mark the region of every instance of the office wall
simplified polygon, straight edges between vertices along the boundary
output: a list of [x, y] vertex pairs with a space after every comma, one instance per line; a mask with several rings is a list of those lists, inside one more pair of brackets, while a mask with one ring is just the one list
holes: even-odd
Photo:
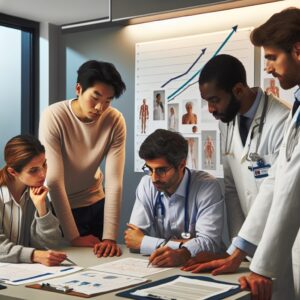
[[[294, 6], [299, 6], [299, 1], [282, 1], [263, 5], [231, 10], [155, 22], [124, 27], [114, 27], [76, 33], [63, 34], [62, 41], [65, 45], [66, 69], [60, 70], [66, 73], [66, 94], [67, 98], [71, 98], [75, 96], [74, 89], [76, 78], [76, 71], [82, 62], [88, 59], [95, 59], [113, 62], [122, 75], [127, 87], [126, 93], [118, 100], [114, 100], [113, 105], [122, 112], [126, 120], [127, 126], [126, 164], [124, 180], [124, 192], [120, 233], [120, 239], [129, 219], [135, 196], [135, 189], [141, 177], [141, 173], [133, 173], [134, 155], [134, 82], [135, 58], [135, 43], [140, 42], [197, 34], [226, 30], [237, 24], [241, 27], [257, 26], [263, 22], [275, 12], [280, 11], [285, 7]], [[259, 79], [257, 74], [255, 82], [258, 83]], [[255, 70], [259, 69], [258, 62]]]

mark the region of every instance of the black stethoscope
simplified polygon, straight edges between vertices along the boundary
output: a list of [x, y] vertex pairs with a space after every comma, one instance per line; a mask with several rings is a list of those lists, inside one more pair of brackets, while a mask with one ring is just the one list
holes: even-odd
[[[258, 150], [261, 140], [262, 133], [265, 121], [267, 111], [268, 103], [268, 97], [267, 93], [264, 93], [265, 97], [264, 98], [264, 104], [262, 113], [259, 124], [257, 124], [251, 128], [250, 139], [248, 146], [248, 150], [246, 156], [246, 160], [250, 161], [254, 161], [258, 162], [263, 160], [264, 159], [260, 157], [258, 153]], [[234, 126], [235, 128], [235, 118], [233, 121], [230, 140], [228, 145], [229, 126], [229, 122], [227, 125], [227, 130], [225, 144], [225, 155], [229, 155], [230, 153], [230, 149], [232, 145]], [[253, 140], [255, 131], [258, 126], [258, 133], [259, 135], [256, 143], [255, 152], [249, 153], [252, 140]]]
[[[190, 169], [186, 167], [185, 169], [187, 170], [188, 174], [188, 178], [187, 183], [185, 189], [185, 199], [184, 218], [184, 232], [181, 233], [181, 237], [184, 239], [189, 239], [191, 238], [191, 234], [189, 231], [189, 225], [188, 206], [188, 202], [190, 186], [191, 177], [191, 173]], [[154, 217], [157, 217], [157, 212], [160, 208], [161, 214], [164, 218], [165, 216], [165, 207], [162, 201], [162, 192], [158, 192], [158, 193], [155, 200], [154, 211]]]

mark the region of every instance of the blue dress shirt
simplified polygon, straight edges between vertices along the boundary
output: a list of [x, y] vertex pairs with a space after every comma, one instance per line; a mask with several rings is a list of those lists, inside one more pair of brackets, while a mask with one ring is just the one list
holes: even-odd
[[[165, 239], [182, 239], [181, 234], [184, 230], [185, 224], [185, 195], [188, 178], [188, 172], [185, 172], [184, 176], [176, 191], [169, 197], [161, 192], [161, 198], [165, 208], [165, 217], [161, 213], [161, 209], [157, 208], [156, 217], [154, 213], [156, 197], [159, 193], [153, 184], [150, 176], [144, 176], [138, 186], [136, 193], [136, 199], [131, 216], [130, 222], [140, 228], [145, 234], [141, 244], [140, 253], [150, 255]], [[219, 252], [222, 241], [222, 233], [224, 217], [224, 201], [221, 189], [217, 180], [206, 172], [191, 170], [191, 178], [189, 190], [188, 209], [188, 222], [191, 239], [183, 245], [190, 251], [192, 257], [200, 252], [205, 251]], [[174, 249], [178, 249], [180, 244], [179, 242], [170, 241], [166, 245]]]

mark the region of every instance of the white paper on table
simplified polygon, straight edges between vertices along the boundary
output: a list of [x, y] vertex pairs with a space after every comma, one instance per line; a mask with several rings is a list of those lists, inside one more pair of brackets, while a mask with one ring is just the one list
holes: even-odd
[[138, 296], [147, 297], [150, 293], [150, 295], [159, 299], [165, 299], [188, 300], [203, 300], [217, 295], [238, 287], [238, 284], [225, 284], [219, 283], [196, 279], [186, 278], [181, 276], [170, 282], [152, 287], [144, 289], [137, 290], [131, 294]]
[[38, 283], [41, 285], [45, 284], [51, 287], [58, 289], [65, 288], [72, 289], [72, 291], [89, 295], [104, 293], [123, 288], [135, 285], [146, 282], [148, 279], [144, 279], [130, 276], [116, 274], [112, 274], [96, 271], [91, 270], [87, 270], [70, 275], [40, 282]]
[[20, 263], [16, 264], [8, 263], [0, 263], [0, 280], [8, 284], [15, 285], [19, 285], [36, 281], [43, 279], [56, 277], [76, 272], [83, 269], [82, 267], [68, 265], [48, 267], [44, 265], [40, 264], [32, 264]]
[[161, 272], [171, 269], [169, 268], [160, 268], [151, 266], [147, 267], [149, 261], [144, 259], [132, 258], [123, 258], [125, 259], [121, 259], [107, 263], [102, 264], [92, 267], [88, 268], [90, 269], [103, 272], [118, 274], [122, 274], [137, 277], [144, 277], [152, 275]]

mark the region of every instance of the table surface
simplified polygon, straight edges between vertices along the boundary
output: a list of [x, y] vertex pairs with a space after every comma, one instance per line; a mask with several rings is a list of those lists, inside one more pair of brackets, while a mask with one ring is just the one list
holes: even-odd
[[[7, 289], [0, 290], [0, 300], [5, 299], [14, 300], [18, 299], [39, 300], [43, 300], [80, 299], [85, 299], [78, 297], [40, 290], [25, 287], [25, 285], [15, 286], [7, 285]], [[63, 249], [68, 253], [68, 257], [76, 262], [80, 267], [89, 267], [112, 261], [118, 259], [117, 257], [107, 258], [97, 258], [93, 253], [91, 248], [80, 248], [72, 247], [72, 248]], [[184, 272], [176, 268], [172, 268], [172, 269], [149, 276], [149, 280], [153, 281], [174, 275], [184, 275], [193, 276], [193, 274], [189, 272]], [[214, 277], [216, 279], [234, 283], [238, 283], [238, 278], [243, 274], [248, 273], [247, 264], [243, 264], [238, 273], [232, 274], [221, 275]], [[112, 299], [123, 299], [115, 295], [118, 291], [92, 297], [91, 299], [111, 300]], [[237, 299], [250, 300], [250, 292], [243, 291], [233, 296], [226, 298], [227, 300]], [[141, 258], [141, 254], [136, 254], [130, 253], [123, 245], [122, 248], [123, 254], [120, 258], [130, 257]], [[202, 273], [194, 275], [202, 275], [212, 277], [209, 273]]]

